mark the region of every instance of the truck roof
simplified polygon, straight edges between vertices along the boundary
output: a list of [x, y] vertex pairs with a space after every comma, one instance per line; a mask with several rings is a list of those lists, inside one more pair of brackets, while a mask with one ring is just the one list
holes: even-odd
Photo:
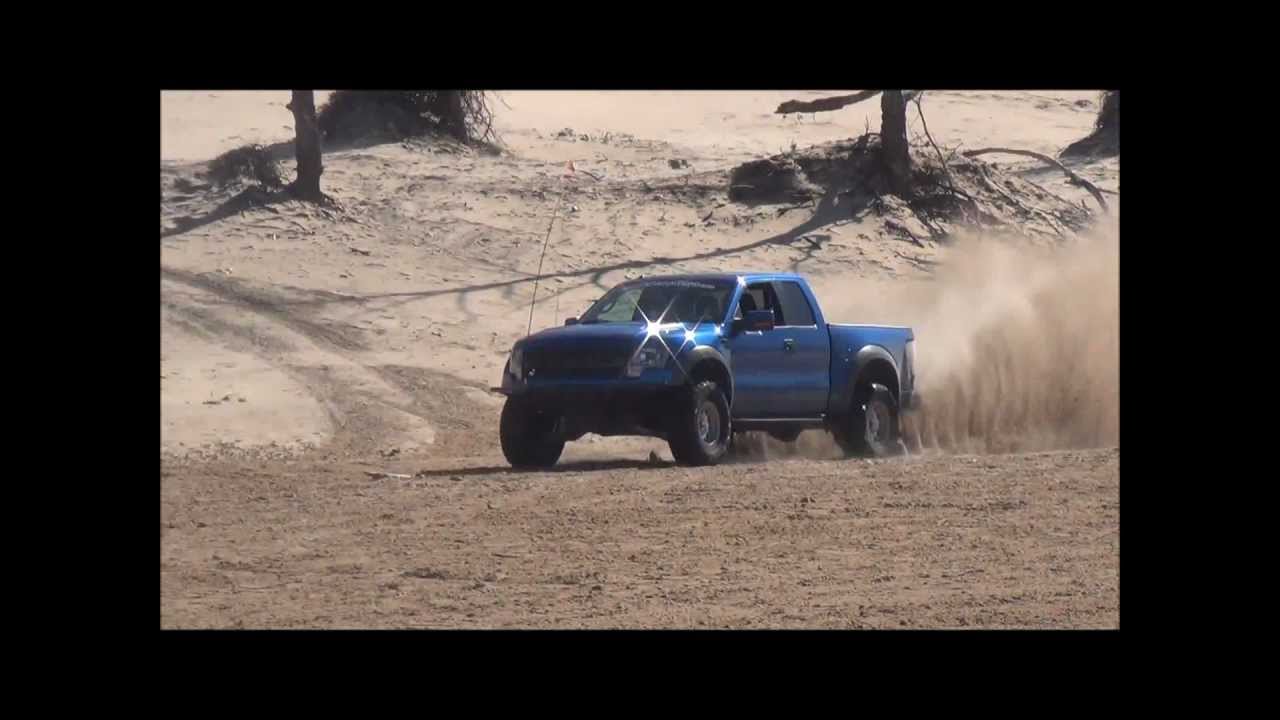
[[690, 273], [683, 274], [649, 275], [626, 281], [630, 282], [639, 282], [657, 280], [673, 281], [671, 280], [737, 282], [740, 278], [749, 283], [763, 279], [805, 280], [802, 276], [796, 273], [778, 272], [757, 272], [750, 272]]

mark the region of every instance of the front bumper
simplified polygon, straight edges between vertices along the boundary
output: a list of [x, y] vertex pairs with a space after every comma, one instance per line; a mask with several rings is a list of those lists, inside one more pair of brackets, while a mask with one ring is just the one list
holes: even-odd
[[504, 367], [502, 385], [494, 390], [508, 396], [536, 395], [542, 397], [557, 395], [579, 395], [606, 392], [650, 392], [680, 384], [683, 376], [674, 367], [646, 369], [638, 378], [625, 377], [619, 370], [619, 376], [603, 378], [585, 378], [563, 377], [551, 379], [540, 379], [535, 376], [522, 381], [517, 379]]
[[531, 388], [524, 393], [513, 397], [532, 404], [542, 411], [557, 415], [561, 419], [560, 429], [566, 440], [574, 440], [589, 432], [604, 436], [649, 436], [665, 438], [673, 410], [680, 400], [677, 386], [647, 384], [626, 387], [614, 386], [589, 387], [575, 386], [570, 392], [559, 388]]

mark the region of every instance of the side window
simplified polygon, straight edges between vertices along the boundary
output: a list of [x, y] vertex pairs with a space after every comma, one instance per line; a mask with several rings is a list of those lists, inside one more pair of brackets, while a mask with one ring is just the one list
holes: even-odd
[[[785, 324], [790, 326], [812, 326], [816, 324], [812, 310], [802, 289], [798, 283], [791, 281], [773, 283], [782, 308], [782, 317], [786, 318]], [[779, 318], [779, 325], [784, 324]]]
[[741, 319], [745, 317], [745, 312], [756, 310], [769, 309], [771, 308], [765, 284], [750, 285], [745, 289], [739, 301], [738, 307], [735, 311], [734, 319]]

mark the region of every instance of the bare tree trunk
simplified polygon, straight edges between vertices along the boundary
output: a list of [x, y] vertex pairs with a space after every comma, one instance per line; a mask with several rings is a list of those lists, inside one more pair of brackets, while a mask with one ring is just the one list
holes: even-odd
[[300, 198], [319, 202], [324, 197], [320, 187], [320, 177], [323, 172], [319, 129], [317, 125], [313, 90], [293, 90], [291, 102], [288, 107], [294, 115], [295, 137], [295, 149], [297, 161], [297, 177], [292, 185], [292, 192]]
[[882, 94], [881, 149], [883, 162], [894, 192], [900, 195], [909, 194], [911, 164], [907, 137], [906, 118], [906, 103], [901, 90], [884, 90]]
[[1120, 119], [1119, 100], [1119, 91], [1108, 91], [1103, 94], [1102, 101], [1095, 123], [1095, 130], [1088, 136], [1072, 143], [1060, 153], [1060, 157], [1080, 157], [1093, 155], [1108, 156], [1119, 154], [1119, 123]]
[[444, 131], [455, 138], [464, 142], [468, 140], [462, 96], [462, 91], [452, 90], [438, 92], [435, 111], [441, 120], [441, 126]]

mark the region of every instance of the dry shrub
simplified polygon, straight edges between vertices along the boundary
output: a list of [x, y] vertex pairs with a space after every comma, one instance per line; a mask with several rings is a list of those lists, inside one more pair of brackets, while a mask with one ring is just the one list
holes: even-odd
[[265, 187], [273, 189], [282, 187], [284, 183], [279, 166], [266, 148], [261, 145], [245, 145], [226, 152], [213, 159], [209, 164], [207, 175], [212, 182], [219, 186], [229, 185], [245, 180], [254, 181]]
[[371, 139], [398, 140], [432, 134], [447, 134], [465, 142], [498, 143], [498, 138], [493, 128], [493, 115], [485, 91], [461, 91], [461, 127], [453, 120], [447, 92], [431, 90], [365, 91], [336, 90], [317, 114], [317, 121], [328, 143], [349, 143]]

